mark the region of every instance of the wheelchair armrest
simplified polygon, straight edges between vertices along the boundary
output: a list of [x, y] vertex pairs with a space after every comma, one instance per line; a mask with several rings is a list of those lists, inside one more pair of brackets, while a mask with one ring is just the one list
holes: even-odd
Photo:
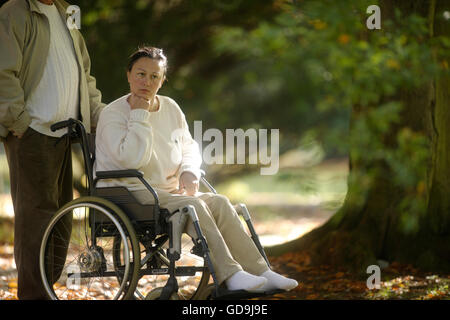
[[97, 180], [104, 179], [128, 178], [132, 177], [141, 178], [143, 177], [143, 173], [137, 170], [133, 169], [129, 169], [127, 170], [122, 170], [102, 171], [98, 171], [96, 172], [96, 176]]

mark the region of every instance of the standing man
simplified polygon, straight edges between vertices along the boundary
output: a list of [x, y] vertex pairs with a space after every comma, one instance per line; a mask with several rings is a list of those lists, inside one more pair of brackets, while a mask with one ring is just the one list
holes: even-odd
[[[43, 286], [39, 269], [39, 255], [41, 240], [46, 227], [53, 214], [66, 203], [72, 200], [72, 170], [70, 141], [66, 138], [59, 139], [67, 130], [50, 131], [50, 127], [53, 123], [70, 118], [81, 119], [89, 133], [96, 125], [99, 113], [104, 106], [101, 102], [101, 93], [96, 87], [95, 78], [90, 75], [90, 59], [81, 33], [76, 29], [68, 29], [66, 22], [66, 10], [69, 5], [61, 0], [10, 0], [0, 8], [0, 133], [4, 144], [10, 171], [11, 193], [15, 214], [14, 256], [18, 272], [18, 299], [47, 299], [47, 295]], [[54, 249], [55, 257], [67, 251], [55, 238]]]

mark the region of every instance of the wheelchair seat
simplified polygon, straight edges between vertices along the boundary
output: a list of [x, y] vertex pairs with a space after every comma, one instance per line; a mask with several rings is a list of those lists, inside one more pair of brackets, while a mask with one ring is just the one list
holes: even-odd
[[131, 221], [142, 223], [151, 222], [158, 222], [160, 218], [160, 210], [159, 206], [152, 204], [148, 205], [144, 205], [139, 202], [128, 189], [124, 187], [119, 186], [117, 187], [107, 187], [95, 188], [93, 195], [96, 196], [101, 197], [112, 202], [117, 205], [127, 214]]
[[164, 223], [164, 219], [170, 215], [170, 212], [166, 209], [154, 204], [141, 204], [127, 188], [120, 186], [113, 187], [98, 187], [94, 189], [93, 195], [107, 200], [118, 206], [128, 217], [135, 227], [137, 235], [145, 235], [154, 237], [167, 232], [166, 224]]

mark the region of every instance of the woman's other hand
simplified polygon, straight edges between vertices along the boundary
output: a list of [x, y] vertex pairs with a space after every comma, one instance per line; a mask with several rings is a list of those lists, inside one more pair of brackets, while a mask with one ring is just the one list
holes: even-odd
[[182, 194], [184, 192], [189, 196], [194, 196], [198, 190], [199, 188], [199, 181], [195, 175], [193, 173], [186, 171], [181, 174], [179, 184], [179, 188], [178, 193]]

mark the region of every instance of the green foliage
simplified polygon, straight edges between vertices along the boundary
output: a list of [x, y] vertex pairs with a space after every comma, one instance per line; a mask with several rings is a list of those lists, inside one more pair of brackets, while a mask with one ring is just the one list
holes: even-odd
[[[169, 56], [169, 81], [161, 91], [177, 100], [185, 111], [189, 122], [202, 119], [204, 128], [280, 128], [281, 151], [301, 144], [301, 137], [312, 137], [322, 145], [327, 156], [350, 154], [356, 162], [367, 163], [383, 162], [396, 174], [391, 178], [394, 184], [407, 190], [408, 196], [398, 209], [405, 213], [409, 231], [415, 229], [418, 213], [424, 207], [424, 169], [428, 160], [429, 147], [426, 137], [410, 128], [402, 128], [402, 113], [410, 107], [400, 103], [400, 90], [417, 88], [442, 72], [448, 73], [448, 59], [450, 40], [448, 36], [431, 37], [427, 18], [412, 11], [405, 13], [397, 9], [382, 19], [382, 30], [367, 30], [367, 6], [381, 3], [371, 0], [333, 1], [255, 1], [158, 1], [140, 0], [132, 3], [122, 0], [92, 2], [83, 0], [79, 4], [82, 10], [82, 26], [93, 61], [93, 69], [107, 103], [128, 91], [124, 69], [127, 57], [139, 44], [145, 43], [163, 47]], [[367, 180], [374, 176], [375, 172], [367, 172]], [[387, 137], [395, 135], [391, 142], [387, 144]], [[348, 125], [352, 114], [352, 129]]]
[[[344, 154], [348, 152], [348, 124], [352, 106], [357, 105], [363, 108], [379, 104], [384, 97], [395, 94], [399, 87], [418, 85], [435, 72], [436, 65], [432, 64], [430, 48], [425, 38], [427, 31], [425, 19], [414, 15], [404, 17], [397, 13], [398, 27], [391, 29], [391, 22], [383, 21], [383, 30], [368, 31], [365, 25], [367, 7], [377, 2], [367, 0], [337, 1], [236, 1], [154, 1], [142, 0], [130, 3], [122, 0], [92, 2], [83, 0], [79, 4], [82, 11], [82, 31], [86, 37], [93, 62], [93, 70], [107, 103], [128, 91], [125, 75], [126, 58], [140, 44], [149, 44], [164, 47], [169, 57], [169, 81], [161, 91], [175, 98], [185, 110], [189, 121], [202, 119], [206, 127], [227, 128], [280, 128], [282, 141], [294, 146], [303, 134], [312, 134], [323, 143], [327, 154]], [[448, 37], [439, 40], [439, 48], [448, 43]]]
[[[277, 113], [271, 115], [273, 121], [290, 120], [282, 125], [284, 131], [300, 134], [309, 129], [323, 142], [329, 152], [331, 144], [347, 145], [336, 141], [347, 141], [342, 137], [348, 134], [352, 159], [357, 163], [363, 164], [368, 180], [378, 177], [370, 168], [370, 164], [385, 163], [393, 174], [389, 179], [405, 193], [398, 207], [405, 232], [413, 232], [418, 229], [420, 217], [426, 211], [425, 182], [426, 170], [430, 155], [429, 137], [408, 127], [402, 127], [404, 112], [410, 107], [401, 104], [401, 91], [419, 88], [441, 74], [448, 73], [449, 38], [445, 36], [430, 38], [427, 18], [413, 12], [406, 14], [396, 8], [391, 20], [382, 20], [382, 30], [367, 30], [365, 8], [377, 2], [362, 0], [352, 1], [304, 1], [297, 5], [287, 4], [272, 23], [261, 22], [257, 28], [249, 31], [227, 27], [222, 28], [215, 37], [216, 51], [229, 52], [240, 58], [241, 68], [246, 68], [246, 73], [259, 76], [256, 82], [255, 77], [244, 77], [238, 95], [243, 96], [246, 90], [256, 85], [265, 89], [264, 101], [286, 101]], [[354, 111], [351, 132], [343, 128], [350, 110]], [[353, 178], [363, 181], [356, 171]], [[235, 78], [228, 85], [235, 84]], [[298, 119], [298, 123], [290, 119]]]
[[[113, 0], [80, 0], [75, 3], [81, 7], [82, 29], [91, 56], [93, 73], [107, 103], [126, 93], [128, 89], [125, 72], [128, 56], [142, 43], [164, 48], [169, 58], [168, 81], [160, 92], [174, 98], [185, 111], [189, 123], [202, 119], [204, 128], [280, 128], [280, 151], [301, 145], [302, 137], [312, 137], [322, 145], [327, 156], [348, 154], [350, 150], [357, 161], [385, 161], [396, 174], [393, 182], [417, 191], [417, 181], [422, 181], [424, 164], [427, 160], [427, 145], [421, 133], [408, 128], [400, 129], [394, 145], [386, 145], [385, 137], [392, 133], [392, 127], [401, 124], [400, 112], [409, 106], [400, 105], [398, 92], [406, 88], [417, 88], [441, 72], [448, 72], [449, 36], [429, 37], [427, 17], [395, 10], [392, 20], [382, 19], [382, 30], [367, 30], [367, 6], [380, 3], [374, 0], [337, 1], [333, 0], [310, 1], [206, 0], [190, 1], [142, 0], [137, 1]], [[351, 115], [355, 117], [350, 131], [349, 124]]]

